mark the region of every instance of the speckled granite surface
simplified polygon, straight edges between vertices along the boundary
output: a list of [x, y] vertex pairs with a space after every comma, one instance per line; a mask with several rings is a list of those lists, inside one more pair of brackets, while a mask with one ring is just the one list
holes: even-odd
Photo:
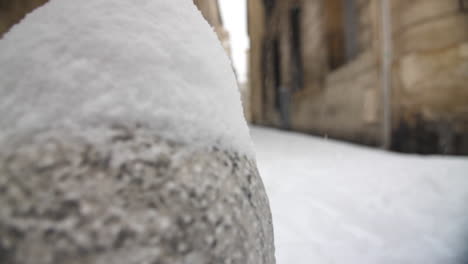
[[215, 148], [204, 149], [162, 139], [153, 131], [143, 126], [113, 126], [79, 130], [56, 129], [39, 133], [32, 139], [19, 145], [0, 150], [0, 263], [17, 264], [86, 264], [90, 263], [161, 264], [274, 264], [273, 231], [268, 201], [254, 161], [245, 156]]

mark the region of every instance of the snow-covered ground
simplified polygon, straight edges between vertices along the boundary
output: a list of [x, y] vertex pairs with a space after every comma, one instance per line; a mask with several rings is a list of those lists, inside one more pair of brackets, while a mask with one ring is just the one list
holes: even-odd
[[350, 264], [391, 264], [468, 263], [468, 158], [408, 155], [397, 154], [299, 134], [253, 127], [251, 133], [256, 149], [258, 166], [268, 192], [274, 221], [277, 264], [345, 263]]

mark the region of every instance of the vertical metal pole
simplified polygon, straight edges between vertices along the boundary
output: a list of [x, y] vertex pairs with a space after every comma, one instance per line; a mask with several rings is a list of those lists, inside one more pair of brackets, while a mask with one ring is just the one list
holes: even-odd
[[392, 77], [392, 38], [391, 15], [391, 11], [390, 0], [381, 0], [382, 34], [382, 71], [381, 75], [382, 89], [383, 115], [382, 136], [382, 148], [386, 149], [390, 149], [391, 145], [392, 117], [391, 93], [392, 85], [391, 79]]

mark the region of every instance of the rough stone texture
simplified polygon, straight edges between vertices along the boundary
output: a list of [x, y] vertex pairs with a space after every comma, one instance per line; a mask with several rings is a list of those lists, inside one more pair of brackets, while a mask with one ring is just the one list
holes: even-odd
[[90, 263], [161, 264], [189, 264], [228, 263], [251, 264], [274, 263], [273, 233], [268, 201], [254, 162], [247, 157], [228, 151], [194, 148], [188, 145], [164, 140], [153, 131], [141, 125], [115, 125], [79, 130], [55, 129], [38, 133], [34, 138], [15, 147], [0, 150], [0, 262], [11, 264], [86, 264]]

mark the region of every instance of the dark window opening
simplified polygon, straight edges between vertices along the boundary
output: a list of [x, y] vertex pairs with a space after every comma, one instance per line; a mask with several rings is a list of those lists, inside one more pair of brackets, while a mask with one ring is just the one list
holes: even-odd
[[296, 7], [291, 10], [290, 19], [291, 30], [291, 34], [292, 62], [292, 86], [293, 84], [292, 90], [295, 91], [300, 90], [303, 86], [303, 69], [301, 51], [301, 9], [298, 7]]
[[460, 7], [461, 11], [468, 12], [468, 0], [459, 0], [460, 4]]
[[267, 92], [268, 88], [268, 84], [269, 66], [270, 64], [268, 54], [268, 47], [267, 43], [264, 42], [262, 46], [263, 46], [262, 51], [262, 70], [261, 68], [262, 74], [262, 89], [261, 94], [262, 100], [261, 107], [262, 115], [264, 115], [265, 111], [264, 109], [268, 99]]
[[271, 15], [272, 12], [275, 6], [276, 2], [276, 0], [263, 0], [264, 5], [266, 12], [266, 13], [268, 16]]
[[325, 12], [326, 22], [326, 39], [328, 47], [328, 60], [330, 69], [334, 70], [342, 66], [355, 58], [359, 52], [358, 37], [359, 30], [358, 29], [358, 14], [355, 0], [326, 0], [326, 14]]
[[357, 56], [358, 52], [358, 12], [355, 0], [341, 0], [344, 1], [344, 19], [345, 35], [346, 57], [347, 61], [351, 61]]
[[281, 69], [281, 60], [280, 45], [278, 40], [276, 38], [273, 43], [273, 72], [275, 96], [275, 107], [278, 111], [281, 107], [281, 86], [282, 82]]
[[325, 10], [326, 28], [326, 38], [328, 50], [328, 63], [331, 70], [336, 69], [345, 63], [344, 44], [344, 40], [343, 15], [343, 6], [341, 0], [327, 0], [325, 2], [326, 6]]

